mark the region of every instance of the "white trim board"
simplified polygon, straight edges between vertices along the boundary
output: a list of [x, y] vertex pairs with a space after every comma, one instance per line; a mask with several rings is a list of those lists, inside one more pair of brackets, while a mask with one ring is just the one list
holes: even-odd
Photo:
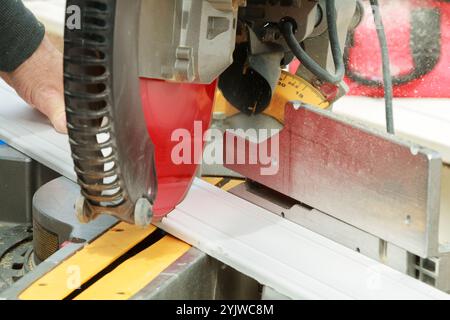
[[25, 102], [16, 95], [15, 91], [10, 88], [0, 78], [0, 139], [39, 162], [67, 177], [76, 182], [76, 179], [67, 136], [55, 132], [47, 119], [36, 110], [31, 109]]
[[170, 233], [197, 247], [211, 256], [252, 277], [261, 283], [273, 288], [283, 295], [296, 299], [408, 299], [449, 298], [446, 294], [438, 293], [432, 288], [386, 266], [342, 246], [326, 238], [271, 213], [246, 201], [212, 186], [198, 179], [186, 198], [159, 226]]
[[[450, 163], [450, 99], [431, 99], [395, 98], [393, 102], [394, 108], [394, 122], [397, 135], [419, 144], [440, 152], [445, 163]], [[377, 99], [373, 98], [348, 96], [342, 98], [335, 103], [332, 110], [335, 112], [376, 127], [382, 130], [385, 130], [385, 106], [384, 99]]]
[[56, 35], [63, 36], [64, 30], [65, 8], [65, 0], [24, 0], [25, 6], [32, 11], [45, 26], [47, 31]]
[[[297, 299], [450, 299], [448, 295], [323, 237], [254, 205], [199, 180], [196, 180], [186, 199], [165, 219], [158, 226], [230, 266], [285, 295]], [[0, 83], [0, 138], [31, 157], [73, 180], [75, 180], [67, 137], [56, 133], [50, 126], [46, 119], [30, 108], [9, 89], [4, 83]]]

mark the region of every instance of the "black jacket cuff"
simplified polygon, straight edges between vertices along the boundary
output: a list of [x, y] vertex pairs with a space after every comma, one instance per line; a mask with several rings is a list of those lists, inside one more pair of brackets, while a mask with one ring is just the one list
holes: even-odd
[[45, 28], [27, 8], [23, 4], [21, 0], [0, 0], [0, 71], [9, 72], [13, 71], [32, 55], [41, 43], [45, 33]]

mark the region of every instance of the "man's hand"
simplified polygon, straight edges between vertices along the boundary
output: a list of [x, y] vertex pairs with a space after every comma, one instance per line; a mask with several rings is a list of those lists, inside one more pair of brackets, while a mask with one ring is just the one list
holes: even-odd
[[46, 36], [34, 54], [14, 71], [10, 73], [6, 73], [0, 72], [0, 76], [28, 103], [47, 116], [57, 131], [61, 133], [67, 133], [65, 110], [63, 82], [63, 59], [62, 55], [51, 43]]

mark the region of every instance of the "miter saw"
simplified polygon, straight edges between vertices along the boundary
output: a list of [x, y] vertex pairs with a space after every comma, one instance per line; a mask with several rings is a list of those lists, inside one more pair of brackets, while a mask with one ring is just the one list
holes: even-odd
[[[194, 177], [202, 150], [193, 143], [192, 164], [175, 165], [171, 158], [171, 152], [176, 143], [170, 140], [175, 129], [186, 129], [193, 134], [195, 122], [202, 122], [201, 137], [209, 127], [216, 91], [219, 96], [217, 104], [228, 102], [228, 116], [239, 113], [248, 117], [244, 121], [251, 127], [255, 116], [276, 114], [280, 123], [284, 122], [284, 105], [291, 100], [298, 100], [326, 109], [345, 92], [342, 54], [348, 30], [355, 27], [362, 15], [355, 0], [335, 1], [177, 0], [111, 1], [107, 0], [85, 1], [67, 1], [67, 21], [65, 33], [65, 91], [69, 134], [78, 181], [82, 189], [82, 196], [76, 205], [80, 220], [87, 222], [106, 212], [128, 222], [146, 225], [170, 212], [184, 197]], [[293, 60], [294, 56], [306, 57], [297, 75], [291, 75], [281, 70]], [[82, 13], [78, 26], [75, 21], [77, 12]], [[292, 88], [286, 92], [286, 85]]]
[[[356, 233], [362, 231], [377, 239], [377, 258], [382, 260], [392, 252], [388, 243], [424, 259], [439, 256], [439, 210], [441, 158], [436, 152], [402, 140], [391, 134], [376, 131], [330, 112], [333, 102], [345, 95], [343, 54], [348, 32], [358, 25], [365, 10], [357, 0], [246, 0], [132, 0], [68, 0], [67, 5], [67, 22], [65, 32], [65, 88], [68, 128], [75, 167], [82, 194], [75, 207], [80, 221], [89, 222], [101, 214], [111, 214], [127, 222], [144, 226], [161, 219], [181, 202], [189, 189], [202, 158], [203, 138], [211, 124], [213, 111], [220, 119], [224, 133], [223, 158], [238, 161], [225, 161], [225, 167], [247, 178], [248, 183], [233, 191], [237, 195], [304, 225], [315, 221], [322, 227], [308, 226], [322, 235], [335, 224], [344, 223], [343, 231], [350, 227]], [[179, 163], [173, 160], [173, 151], [179, 141], [172, 136], [177, 129], [190, 134], [188, 161]], [[285, 70], [295, 57], [302, 63], [294, 75]], [[248, 129], [270, 129], [271, 134], [263, 136], [250, 135]], [[323, 227], [317, 218], [330, 219]], [[75, 21], [77, 12], [81, 13], [79, 26]]]
[[[449, 202], [440, 203], [440, 193], [450, 189], [450, 168], [443, 166], [438, 153], [385, 132], [357, 123], [334, 112], [332, 107], [357, 101], [347, 97], [343, 66], [344, 46], [354, 39], [362, 40], [359, 30], [369, 22], [375, 37], [373, 19], [378, 8], [353, 0], [326, 1], [136, 0], [79, 0], [66, 3], [64, 71], [68, 130], [79, 187], [62, 176], [40, 188], [32, 198], [33, 242], [31, 246], [31, 229], [24, 229], [27, 247], [16, 247], [16, 236], [7, 244], [4, 269], [14, 285], [0, 295], [0, 299], [113, 297], [118, 298], [191, 297], [221, 297], [217, 292], [230, 287], [234, 293], [247, 292], [251, 298], [260, 297], [260, 285], [268, 284], [251, 270], [240, 275], [241, 259], [233, 258], [239, 250], [234, 244], [245, 240], [244, 257], [265, 239], [262, 252], [270, 259], [301, 255], [303, 263], [292, 262], [291, 266], [305, 274], [314, 269], [319, 270], [318, 284], [330, 280], [334, 287], [358, 297], [350, 283], [355, 283], [370, 295], [378, 289], [378, 267], [396, 282], [393, 292], [409, 283], [400, 281], [383, 264], [448, 292], [450, 288]], [[224, 264], [211, 267], [208, 249], [214, 247], [219, 259], [232, 268], [239, 266], [231, 278], [219, 276]], [[197, 181], [186, 200], [181, 204], [196, 175], [232, 194]], [[151, 221], [162, 229], [199, 247], [203, 253], [151, 226]], [[161, 267], [153, 281], [149, 277], [153, 266]], [[273, 271], [266, 261], [254, 267]], [[217, 227], [217, 240], [209, 235], [213, 225]], [[199, 224], [190, 229], [184, 217]], [[224, 243], [233, 243], [229, 250], [221, 250]], [[235, 289], [247, 282], [248, 290]], [[29, 268], [34, 270], [16, 283]], [[257, 235], [252, 246], [246, 241]], [[355, 28], [354, 37], [346, 37]], [[67, 156], [58, 161], [67, 164]], [[108, 290], [98, 291], [105, 284]]]

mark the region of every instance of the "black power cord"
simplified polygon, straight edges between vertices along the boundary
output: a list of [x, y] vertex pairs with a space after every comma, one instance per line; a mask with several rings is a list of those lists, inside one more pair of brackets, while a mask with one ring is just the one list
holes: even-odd
[[343, 80], [345, 73], [345, 66], [339, 40], [337, 25], [337, 15], [334, 0], [328, 0], [326, 3], [326, 11], [329, 37], [335, 68], [335, 74], [331, 74], [330, 72], [323, 68], [313, 59], [307, 54], [295, 37], [295, 21], [291, 18], [286, 18], [281, 21], [279, 27], [282, 34], [292, 52], [302, 64], [307, 69], [322, 81], [335, 84], [339, 83]]
[[[329, 37], [336, 73], [332, 74], [321, 66], [307, 54], [295, 37], [295, 20], [289, 17], [282, 20], [279, 26], [281, 32], [292, 52], [302, 64], [307, 69], [322, 81], [337, 84], [343, 80], [345, 73], [345, 64], [339, 41], [337, 26], [337, 16], [335, 4], [335, 0], [326, 0], [326, 11]], [[390, 61], [385, 31], [380, 12], [378, 0], [370, 0], [382, 55], [383, 73], [383, 80], [385, 95], [386, 122], [387, 132], [393, 134], [395, 133], [393, 115], [393, 82], [390, 70]]]
[[391, 134], [395, 133], [394, 127], [393, 112], [393, 83], [391, 74], [390, 69], [390, 60], [385, 31], [383, 23], [380, 12], [378, 0], [370, 0], [376, 28], [381, 50], [382, 59], [383, 79], [385, 98], [386, 122], [387, 132]]

